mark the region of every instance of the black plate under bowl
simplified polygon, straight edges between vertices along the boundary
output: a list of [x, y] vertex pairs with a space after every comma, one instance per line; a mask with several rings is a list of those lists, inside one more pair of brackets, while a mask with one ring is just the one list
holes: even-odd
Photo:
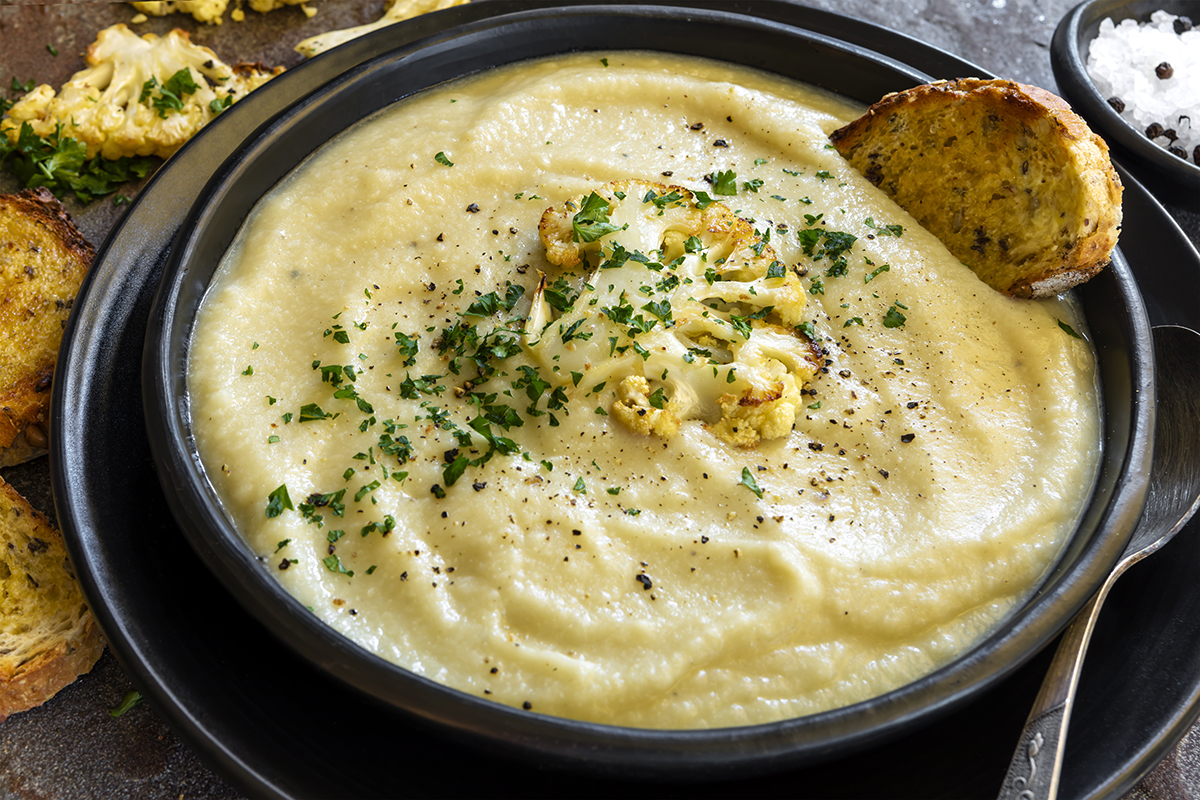
[[[54, 387], [52, 475], [58, 516], [81, 582], [112, 650], [153, 707], [216, 768], [251, 795], [298, 797], [429, 795], [469, 796], [604, 797], [651, 792], [668, 797], [722, 797], [739, 794], [809, 797], [994, 797], [1048, 660], [1046, 652], [967, 703], [909, 736], [855, 752], [832, 750], [828, 761], [771, 775], [648, 785], [627, 779], [583, 780], [576, 772], [551, 770], [461, 747], [453, 737], [432, 734], [389, 707], [382, 707], [295, 655], [252, 618], [198, 558], [176, 526], [161, 489], [143, 423], [142, 348], [152, 301], [180, 222], [215, 169], [269, 121], [320, 85], [388, 50], [464, 22], [537, 5], [527, 0], [490, 0], [415, 19], [332, 51], [285, 74], [232, 108], [181, 151], [149, 182], [105, 242], [81, 292], [65, 336]], [[1113, 797], [1129, 789], [1189, 730], [1200, 708], [1200, 524], [1194, 520], [1165, 553], [1151, 557], [1120, 582], [1100, 619], [1080, 686], [1059, 796], [1067, 799]], [[1124, 171], [1126, 216], [1122, 242], [1147, 299], [1152, 322], [1200, 325], [1200, 255], [1145, 189]], [[937, 78], [987, 76], [986, 70], [910, 38], [865, 22], [779, 0], [693, 0], [687, 4], [737, 10], [872, 48]]]
[[[1076, 7], [1064, 17], [1057, 27], [1051, 44], [1051, 62], [1054, 75], [1063, 94], [1081, 116], [1104, 137], [1118, 158], [1127, 159], [1148, 170], [1150, 174], [1168, 180], [1194, 193], [1200, 193], [1200, 165], [1172, 154], [1155, 144], [1114, 110], [1092, 81], [1086, 69], [1090, 44], [1097, 36], [1100, 23], [1108, 17], [1118, 24], [1124, 19], [1147, 20], [1153, 11], [1162, 10], [1177, 16], [1200, 15], [1200, 4], [1194, 0], [1089, 0]], [[1197, 201], [1193, 194], [1192, 205]]]
[[374, 698], [478, 745], [602, 773], [671, 777], [731, 774], [731, 770], [772, 769], [827, 757], [830, 752], [892, 737], [982, 690], [1029, 659], [1064, 626], [1106, 576], [1136, 521], [1144, 497], [1152, 418], [1152, 353], [1145, 311], [1127, 266], [1121, 258], [1079, 293], [1100, 361], [1105, 424], [1100, 473], [1091, 503], [1057, 566], [1031, 600], [1000, 628], [957, 661], [901, 689], [849, 707], [770, 724], [711, 730], [663, 731], [606, 726], [528, 713], [447, 688], [375, 656], [323, 623], [283, 589], [241, 538], [201, 466], [190, 427], [186, 380], [187, 350], [196, 314], [216, 268], [254, 205], [310, 154], [356, 122], [416, 91], [481, 70], [534, 57], [585, 50], [655, 49], [700, 56], [720, 53], [722, 59], [807, 81], [864, 103], [923, 81], [924, 75], [875, 52], [808, 31], [725, 11], [626, 5], [531, 10], [482, 20], [394, 50], [321, 87], [276, 120], [218, 170], [181, 229], [150, 316], [142, 384], [151, 449], [176, 520], [201, 558], [250, 613], [307, 660]]

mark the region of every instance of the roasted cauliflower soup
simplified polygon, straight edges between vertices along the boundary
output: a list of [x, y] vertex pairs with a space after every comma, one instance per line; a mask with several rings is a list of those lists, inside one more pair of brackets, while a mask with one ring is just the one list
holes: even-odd
[[312, 612], [371, 652], [446, 685], [535, 713], [649, 728], [701, 728], [769, 722], [850, 704], [900, 687], [964, 653], [1034, 589], [1071, 533], [1092, 489], [1100, 445], [1094, 357], [1070, 300], [1016, 301], [993, 291], [839, 157], [825, 137], [861, 110], [811, 88], [728, 65], [649, 53], [587, 53], [507, 67], [418, 94], [365, 121], [321, 149], [259, 203], [222, 264], [198, 318], [189, 353], [190, 418], [206, 471], [238, 529], [269, 572]]

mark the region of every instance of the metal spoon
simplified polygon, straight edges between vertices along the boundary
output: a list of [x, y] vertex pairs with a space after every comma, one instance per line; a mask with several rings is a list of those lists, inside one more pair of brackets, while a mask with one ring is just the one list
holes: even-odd
[[1200, 333], [1181, 326], [1161, 326], [1153, 329], [1157, 379], [1156, 425], [1147, 504], [1122, 557], [1100, 589], [1066, 629], [1029, 716], [1001, 788], [999, 800], [1054, 800], [1057, 794], [1066, 736], [1080, 671], [1096, 619], [1111, 587], [1127, 568], [1158, 549], [1180, 530], [1200, 507]]

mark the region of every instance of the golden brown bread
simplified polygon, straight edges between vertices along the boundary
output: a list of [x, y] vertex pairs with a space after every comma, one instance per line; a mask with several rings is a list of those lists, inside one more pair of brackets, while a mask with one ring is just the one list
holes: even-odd
[[15, 464], [46, 452], [51, 383], [64, 327], [78, 290], [95, 251], [74, 226], [65, 209], [47, 189], [38, 188], [0, 196], [0, 333], [0, 451], [0, 467]]
[[21, 495], [0, 478], [0, 722], [9, 715], [40, 705], [82, 674], [89, 671], [102, 654], [104, 642], [70, 566], [61, 536], [45, 517], [33, 509]]
[[1094, 276], [1109, 260], [1121, 224], [1121, 183], [1109, 159], [1107, 146], [1060, 98], [1039, 88], [1001, 80], [966, 79], [936, 82], [884, 97], [856, 120], [829, 136], [839, 151], [874, 184], [885, 191], [993, 288], [1014, 297], [1050, 297]]

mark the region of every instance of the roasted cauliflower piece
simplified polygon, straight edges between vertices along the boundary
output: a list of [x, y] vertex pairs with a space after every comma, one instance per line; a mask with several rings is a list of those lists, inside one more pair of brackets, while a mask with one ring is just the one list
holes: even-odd
[[643, 435], [655, 435], [669, 439], [677, 433], [681, 420], [673, 411], [674, 399], [663, 407], [655, 407], [650, 397], [651, 390], [649, 381], [642, 375], [630, 375], [622, 380], [617, 389], [617, 399], [611, 407], [611, 414], [630, 430]]
[[190, 14], [197, 21], [220, 26], [223, 20], [223, 15], [230, 0], [141, 0], [130, 3], [139, 11], [150, 16], [164, 16], [174, 13]]
[[87, 68], [73, 75], [57, 94], [48, 84], [37, 87], [12, 106], [6, 119], [0, 120], [0, 130], [16, 143], [22, 125], [28, 123], [36, 135], [71, 137], [85, 144], [88, 159], [98, 154], [113, 161], [124, 156], [170, 156], [193, 135], [233, 103], [284, 70], [280, 67], [269, 69], [260, 64], [226, 65], [208, 48], [191, 44], [187, 33], [177, 29], [162, 37], [150, 33], [140, 37], [121, 23], [102, 30], [87, 51]]
[[[391, 0], [382, 17], [376, 22], [350, 28], [326, 32], [302, 41], [294, 48], [296, 52], [310, 58], [353, 39], [389, 25], [427, 13], [464, 4], [471, 0]], [[276, 2], [280, 0], [251, 0], [251, 2]]]
[[800, 406], [800, 388], [816, 369], [820, 349], [795, 328], [803, 322], [805, 293], [796, 274], [778, 260], [766, 237], [723, 205], [681, 187], [638, 181], [619, 181], [544, 212], [539, 229], [549, 262], [565, 270], [552, 281], [542, 275], [525, 328], [526, 351], [559, 383], [584, 396], [603, 384], [616, 387], [616, 398], [609, 413], [634, 433], [671, 438], [684, 420], [703, 419], [717, 437], [739, 447], [788, 435]]
[[[191, 14], [196, 21], [218, 25], [222, 24], [223, 15], [229, 4], [229, 0], [132, 0], [131, 4], [139, 11], [152, 16], [163, 16], [173, 13], [182, 13]], [[277, 9], [299, 4], [305, 14], [311, 18], [317, 11], [306, 4], [307, 0], [248, 0], [251, 9], [264, 14]], [[244, 21], [243, 0], [236, 0], [235, 10], [230, 15], [237, 22]]]

